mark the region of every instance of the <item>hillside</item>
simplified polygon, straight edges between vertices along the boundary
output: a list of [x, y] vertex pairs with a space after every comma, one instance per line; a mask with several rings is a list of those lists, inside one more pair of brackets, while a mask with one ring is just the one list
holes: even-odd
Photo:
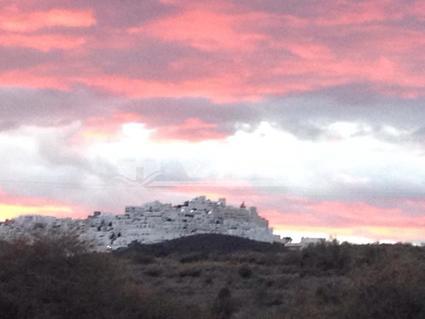
[[235, 237], [218, 235], [197, 235], [152, 245], [135, 245], [110, 253], [99, 253], [89, 252], [83, 243], [77, 241], [72, 236], [56, 238], [40, 238], [31, 245], [21, 241], [11, 242], [0, 242], [0, 318], [15, 319], [142, 319], [296, 319], [425, 319], [425, 249], [408, 245], [368, 245], [358, 246], [334, 242], [309, 247], [301, 251], [290, 251], [281, 245], [260, 243]]
[[425, 296], [425, 275], [415, 273], [425, 270], [425, 252], [423, 248], [406, 245], [361, 245], [339, 244], [335, 242], [309, 247], [301, 251], [289, 251], [283, 245], [262, 243], [235, 237], [219, 235], [197, 235], [152, 245], [135, 245], [115, 253], [119, 258], [129, 260], [134, 280], [150, 290], [185, 307], [189, 311], [199, 311], [210, 314], [215, 311], [230, 312], [218, 318], [263, 319], [313, 318], [322, 319], [360, 319], [421, 318], [425, 307], [425, 302], [419, 301], [418, 296]]
[[155, 256], [167, 256], [175, 254], [187, 254], [192, 253], [213, 254], [227, 254], [237, 252], [251, 251], [254, 252], [275, 252], [273, 253], [285, 251], [284, 245], [279, 243], [269, 243], [256, 241], [240, 237], [227, 235], [215, 234], [199, 234], [166, 241], [161, 243], [151, 244], [141, 244], [137, 242], [132, 243], [126, 248], [119, 249], [114, 253], [121, 256], [135, 253], [144, 254]]

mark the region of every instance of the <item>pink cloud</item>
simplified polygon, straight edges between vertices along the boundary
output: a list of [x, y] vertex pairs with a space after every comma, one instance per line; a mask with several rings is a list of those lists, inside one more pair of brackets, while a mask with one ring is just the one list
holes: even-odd
[[96, 22], [94, 15], [90, 10], [77, 10], [53, 9], [45, 11], [32, 11], [28, 12], [20, 10], [13, 6], [9, 7], [6, 7], [0, 10], [0, 30], [11, 32], [32, 32], [40, 29], [52, 27], [88, 27], [93, 26]]
[[[398, 240], [403, 241], [422, 240], [425, 227], [425, 216], [419, 215], [411, 214], [410, 210], [423, 207], [424, 203], [415, 203], [415, 207], [408, 205], [402, 208], [398, 207], [381, 207], [359, 202], [349, 203], [334, 201], [324, 201], [322, 202], [303, 202], [300, 206], [293, 210], [288, 210], [283, 206], [281, 210], [271, 209], [266, 209], [264, 215], [270, 219], [272, 225], [281, 232], [308, 232], [323, 233], [331, 235], [363, 237], [373, 240]], [[411, 201], [405, 200], [405, 204]]]
[[231, 180], [233, 181], [208, 181], [170, 186], [168, 190], [193, 196], [204, 194], [214, 199], [221, 197], [227, 197], [229, 204], [237, 205], [243, 201], [249, 206], [257, 206], [260, 214], [269, 220], [271, 227], [283, 234], [292, 232], [319, 233], [342, 236], [366, 237], [370, 240], [398, 240], [403, 241], [422, 240], [425, 229], [425, 215], [412, 213], [415, 211], [422, 211], [425, 206], [425, 201], [401, 200], [400, 205], [389, 207], [382, 207], [363, 202], [344, 202], [336, 200], [322, 201], [313, 200], [306, 197], [264, 192], [258, 190], [246, 181]]
[[[424, 3], [416, 0], [411, 6], [400, 0], [366, 1], [322, 1], [319, 6], [296, 0], [290, 8], [284, 1], [273, 7], [273, 2], [249, 1], [171, 1], [151, 2], [152, 10], [137, 6], [144, 1], [125, 6], [115, 1], [95, 1], [85, 3], [83, 9], [81, 2], [45, 0], [6, 5], [0, 8], [0, 53], [7, 52], [13, 66], [3, 62], [0, 72], [0, 86], [7, 89], [11, 87], [61, 90], [71, 93], [83, 89], [121, 102], [125, 105], [131, 104], [133, 99], [181, 99], [188, 98], [213, 101], [217, 104], [230, 102], [241, 105], [262, 100], [270, 96], [292, 95], [332, 88], [336, 86], [363, 84], [375, 94], [414, 98], [425, 94], [424, 52], [425, 48]], [[362, 202], [347, 203], [338, 200], [318, 201], [278, 194], [266, 195], [249, 185], [225, 187], [201, 185], [176, 187], [173, 191], [196, 195], [202, 192], [214, 196], [228, 196], [235, 202], [247, 201], [257, 206], [274, 226], [284, 229], [312, 229], [346, 233], [354, 230], [358, 233], [397, 238], [400, 226], [410, 231], [405, 237], [415, 238], [425, 226], [425, 218], [411, 211], [423, 211], [424, 203], [403, 201], [393, 209]], [[81, 116], [82, 127], [75, 143], [90, 143], [97, 140], [109, 140], [119, 135], [123, 124], [133, 122], [142, 123], [152, 130], [154, 141], [164, 143], [175, 139], [193, 142], [225, 138], [229, 133], [214, 116], [201, 118], [198, 114], [183, 116], [176, 122], [166, 112], [166, 104], [157, 104], [164, 109], [164, 121], [154, 120], [157, 114], [144, 116], [142, 109], [129, 111], [116, 105], [104, 105], [104, 113], [90, 117], [79, 108], [71, 118], [76, 119]], [[71, 205], [54, 201], [0, 194], [0, 201], [9, 212], [36, 212], [38, 207], [54, 213], [52, 207], [59, 207], [62, 212], [69, 212]], [[23, 60], [33, 56], [35, 50], [37, 57], [23, 67]], [[21, 51], [15, 58], [10, 50]], [[237, 114], [232, 117], [233, 124], [238, 118]], [[47, 96], [55, 93], [42, 91]]]
[[157, 132], [153, 137], [155, 139], [164, 141], [169, 140], [183, 140], [192, 142], [196, 142], [214, 139], [224, 139], [227, 135], [226, 133], [217, 131], [217, 125], [212, 123], [208, 123], [199, 119], [195, 118], [188, 118], [182, 123], [178, 125], [173, 125], [160, 128]]
[[209, 10], [189, 10], [177, 15], [158, 20], [142, 26], [129, 29], [129, 33], [153, 36], [166, 41], [181, 41], [202, 50], [235, 50], [239, 51], [252, 49], [256, 48], [258, 42], [266, 37], [261, 34], [244, 30], [243, 26], [248, 26], [257, 20], [268, 18], [262, 14], [257, 13], [233, 14], [229, 14]]
[[0, 85], [4, 87], [22, 87], [34, 89], [48, 89], [67, 90], [69, 87], [64, 81], [57, 77], [53, 77], [44, 75], [37, 72], [28, 71], [17, 71], [13, 70], [0, 73]]
[[398, 10], [397, 2], [393, 1], [387, 1], [376, 1], [372, 2], [366, 1], [345, 1], [335, 2], [335, 6], [330, 6], [330, 9], [325, 12], [323, 16], [313, 19], [315, 24], [326, 26], [353, 25], [371, 23], [379, 23], [386, 21], [398, 20], [407, 14], [402, 10]]
[[[100, 88], [118, 95], [123, 95], [132, 98], [144, 98], [167, 97], [171, 98], [186, 97], [195, 97], [193, 98], [205, 97], [217, 102], [228, 102], [244, 100], [259, 100], [263, 94], [280, 91], [274, 88], [262, 87], [252, 87], [248, 84], [246, 84], [235, 74], [230, 74], [213, 75], [208, 78], [204, 78], [197, 80], [180, 81], [173, 83], [166, 81], [137, 79], [129, 78], [122, 76], [112, 76], [108, 75], [96, 77], [75, 77], [71, 81], [96, 88]], [[295, 87], [288, 84], [287, 91], [290, 91], [289, 87]], [[302, 84], [298, 87], [304, 87]]]
[[106, 119], [103, 117], [91, 117], [85, 120], [82, 128], [74, 138], [74, 143], [85, 143], [89, 144], [95, 141], [107, 141], [112, 140], [119, 137], [123, 124], [130, 123], [134, 123], [141, 122], [141, 118], [139, 115], [131, 113], [126, 113], [116, 113], [110, 116]]
[[[64, 52], [64, 59], [50, 66], [49, 70], [35, 69], [28, 76], [34, 80], [29, 82], [23, 75], [21, 83], [15, 78], [10, 85], [26, 85], [39, 77], [42, 83], [46, 77], [54, 80], [47, 81], [55, 88], [57, 82], [68, 88], [81, 84], [130, 98], [181, 97], [203, 97], [217, 102], [254, 101], [270, 96], [312, 91], [344, 84], [357, 83], [367, 83], [375, 90], [383, 94], [412, 97], [422, 95], [425, 84], [425, 73], [419, 66], [423, 63], [421, 56], [425, 43], [423, 30], [403, 25], [404, 19], [413, 15], [412, 10], [396, 1], [359, 2], [345, 1], [337, 3], [324, 2], [318, 13], [304, 16], [290, 12], [267, 12], [240, 5], [223, 2], [182, 5], [171, 14], [154, 17], [137, 25], [112, 27], [101, 25], [91, 28], [84, 33], [71, 33], [60, 29], [44, 32], [48, 27], [89, 27], [96, 24], [96, 8], [38, 9], [33, 11], [6, 7], [0, 14], [13, 13], [3, 19], [3, 30], [0, 34], [0, 45], [4, 47], [20, 47], [43, 51], [60, 50]], [[102, 49], [117, 50], [136, 57], [144, 52], [143, 41], [148, 40], [160, 43], [177, 45], [181, 48], [188, 48], [187, 55], [181, 54], [173, 59], [163, 59], [162, 55], [173, 57], [175, 52], [165, 50], [159, 54], [166, 64], [162, 66], [156, 62], [156, 56], [147, 57], [154, 63], [145, 65], [145, 74], [141, 71], [135, 76], [121, 70], [131, 70], [131, 65], [122, 68], [112, 53], [108, 59], [102, 56]], [[115, 10], [112, 4], [108, 2], [109, 10]], [[7, 76], [3, 75], [2, 83], [6, 84]], [[313, 9], [306, 5], [306, 14]], [[128, 63], [138, 63], [127, 58]], [[160, 67], [162, 72], [154, 73]], [[151, 74], [158, 74], [153, 80]]]
[[153, 133], [151, 137], [153, 141], [164, 143], [173, 140], [182, 140], [188, 142], [197, 142], [215, 139], [222, 139], [227, 137], [227, 133], [222, 132], [218, 129], [217, 124], [209, 123], [197, 118], [188, 118], [181, 123], [177, 124], [171, 124], [162, 123], [157, 125], [149, 119], [146, 120], [142, 115], [131, 113], [116, 113], [110, 116], [106, 119], [103, 117], [92, 117], [87, 119], [84, 123], [82, 128], [74, 139], [76, 143], [90, 143], [101, 140], [102, 141], [116, 139], [120, 137], [122, 126], [129, 123], [143, 123], [148, 129], [152, 129]]
[[49, 51], [53, 49], [69, 50], [78, 48], [84, 45], [86, 41], [84, 37], [78, 36], [68, 36], [56, 34], [57, 35], [51, 34], [40, 35], [38, 34], [19, 34], [11, 33], [1, 34], [0, 32], [0, 46], [9, 47], [18, 47], [29, 48], [38, 50], [43, 51]]
[[21, 196], [6, 193], [0, 190], [0, 220], [10, 219], [22, 215], [27, 215], [36, 214], [60, 217], [72, 216], [75, 217], [82, 217], [86, 215], [84, 209], [73, 204], [60, 202], [52, 199], [35, 197]]

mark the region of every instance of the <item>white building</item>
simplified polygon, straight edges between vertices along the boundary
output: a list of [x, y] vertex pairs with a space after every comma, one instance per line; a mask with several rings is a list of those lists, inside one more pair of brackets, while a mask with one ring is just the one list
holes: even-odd
[[273, 230], [269, 228], [268, 221], [258, 215], [255, 207], [245, 208], [244, 204], [239, 208], [227, 206], [225, 198], [215, 202], [201, 196], [186, 202], [180, 205], [164, 204], [157, 201], [138, 206], [125, 207], [125, 214], [115, 215], [95, 212], [85, 220], [60, 219], [51, 217], [33, 216], [20, 217], [0, 225], [0, 238], [7, 239], [43, 232], [67, 230], [75, 231], [81, 239], [88, 242], [94, 250], [104, 251], [109, 247], [113, 249], [124, 247], [134, 241], [141, 243], [154, 243], [197, 234], [221, 234], [237, 236], [259, 241], [268, 242], [280, 241], [280, 237], [273, 234]]

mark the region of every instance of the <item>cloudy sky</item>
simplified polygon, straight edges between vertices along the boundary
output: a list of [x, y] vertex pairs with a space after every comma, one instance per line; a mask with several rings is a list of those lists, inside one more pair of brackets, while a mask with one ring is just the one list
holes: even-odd
[[238, 1], [110, 0], [35, 0], [19, 1], [0, 0], [0, 219], [35, 213], [48, 215], [82, 217], [97, 209], [120, 213], [126, 205], [157, 199], [176, 203], [202, 193], [214, 199], [225, 195], [232, 204], [256, 205], [278, 233], [298, 237], [302, 235], [332, 235], [358, 242], [368, 240], [425, 241], [425, 10], [425, 2], [418, 0], [337, 1], [263, 0]]

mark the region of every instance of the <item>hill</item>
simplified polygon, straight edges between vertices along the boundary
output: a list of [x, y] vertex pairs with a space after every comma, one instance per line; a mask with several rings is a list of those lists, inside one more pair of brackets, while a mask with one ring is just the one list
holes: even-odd
[[290, 251], [281, 245], [261, 243], [236, 237], [219, 235], [198, 235], [151, 245], [134, 244], [127, 248], [112, 253], [92, 252], [71, 234], [67, 237], [39, 238], [30, 243], [22, 240], [4, 242], [0, 241], [0, 318], [15, 319], [74, 319], [187, 319], [292, 319], [296, 318], [325, 319], [425, 319], [425, 248], [408, 245], [367, 245], [359, 246], [334, 242], [311, 246], [299, 251]]
[[279, 243], [269, 243], [256, 241], [240, 237], [220, 234], [199, 234], [197, 235], [188, 236], [153, 244], [141, 244], [137, 242], [131, 243], [128, 247], [119, 249], [115, 251], [115, 254], [122, 256], [137, 253], [141, 253], [158, 257], [163, 257], [175, 254], [188, 254], [193, 253], [212, 254], [228, 254], [238, 252], [255, 252], [272, 253], [283, 252], [285, 249], [284, 245]]

